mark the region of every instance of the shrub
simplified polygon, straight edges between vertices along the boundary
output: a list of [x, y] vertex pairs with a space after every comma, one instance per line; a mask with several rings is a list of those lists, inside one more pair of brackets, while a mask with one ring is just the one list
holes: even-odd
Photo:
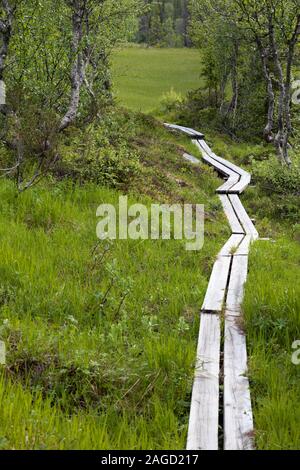
[[253, 160], [252, 170], [253, 176], [256, 182], [267, 192], [285, 195], [299, 195], [300, 191], [300, 164], [296, 161], [291, 168], [281, 165], [274, 156], [270, 160], [259, 162]]
[[69, 178], [80, 183], [91, 182], [101, 185], [126, 189], [132, 184], [134, 179], [140, 174], [141, 169], [139, 161], [140, 157], [139, 151], [134, 148], [133, 141], [139, 129], [140, 124], [138, 116], [120, 108], [112, 107], [109, 111], [104, 114], [101, 120], [81, 129], [77, 127], [69, 128], [60, 145], [59, 152], [61, 158], [59, 163], [55, 169], [54, 175], [60, 178]]
[[160, 104], [163, 112], [167, 112], [167, 113], [175, 111], [180, 109], [183, 102], [183, 98], [181, 94], [176, 92], [172, 87], [171, 90], [163, 95], [160, 101]]
[[93, 182], [100, 185], [105, 185], [111, 187], [129, 186], [132, 181], [140, 172], [139, 156], [138, 153], [132, 150], [124, 144], [116, 148], [110, 145], [103, 147], [86, 149], [81, 156], [72, 151], [64, 156], [64, 160], [60, 168], [64, 176], [71, 176], [75, 181], [86, 182]]
[[298, 223], [297, 223], [293, 225], [292, 230], [293, 239], [298, 242], [300, 243], [300, 224]]

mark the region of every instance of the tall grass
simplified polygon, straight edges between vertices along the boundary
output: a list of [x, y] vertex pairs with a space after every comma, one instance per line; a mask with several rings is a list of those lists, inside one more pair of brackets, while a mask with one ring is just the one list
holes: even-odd
[[177, 92], [184, 95], [191, 89], [199, 88], [201, 81], [201, 62], [199, 52], [193, 49], [189, 49], [128, 48], [117, 52], [113, 58], [113, 77], [117, 98], [122, 104], [136, 111], [149, 112], [158, 108], [159, 102], [163, 95], [173, 89]]
[[287, 238], [276, 240], [276, 243], [268, 242], [258, 242], [251, 251], [249, 279], [246, 288], [246, 295], [244, 304], [247, 336], [250, 360], [250, 372], [257, 442], [259, 449], [299, 449], [300, 443], [299, 423], [300, 417], [300, 393], [299, 389], [300, 367], [292, 363], [292, 345], [294, 341], [300, 339], [300, 285], [299, 281], [300, 249], [299, 245]]
[[[255, 218], [260, 237], [270, 237], [270, 241], [258, 241], [251, 247], [248, 278], [245, 291], [244, 308], [244, 322], [248, 347], [251, 394], [253, 405], [257, 449], [276, 450], [299, 449], [300, 443], [299, 423], [300, 419], [300, 393], [299, 389], [300, 367], [292, 363], [293, 342], [300, 339], [300, 261], [299, 226], [293, 222], [299, 215], [299, 197], [288, 193], [287, 185], [283, 187], [284, 196], [276, 193], [275, 188], [264, 183], [262, 177], [256, 182], [255, 161], [263, 161], [267, 174], [273, 175], [274, 160], [269, 158], [274, 152], [269, 146], [245, 143], [234, 143], [227, 137], [213, 133], [209, 137], [216, 152], [228, 159], [235, 161], [254, 175], [253, 182], [255, 186], [248, 188], [242, 198], [248, 213]], [[300, 155], [294, 155], [294, 161], [296, 165]]]
[[[201, 167], [196, 175], [175, 151], [168, 169], [174, 198], [206, 204], [208, 237], [201, 252], [186, 252], [184, 241], [132, 241], [98, 242], [96, 236], [96, 207], [103, 202], [117, 204], [120, 192], [90, 184], [80, 187], [67, 182], [47, 182], [21, 195], [17, 194], [12, 182], [0, 180], [1, 207], [0, 212], [0, 339], [6, 343], [7, 363], [2, 372], [0, 418], [2, 422], [0, 440], [2, 448], [117, 449], [183, 449], [185, 444], [198, 329], [199, 306], [203, 299], [214, 257], [228, 235], [228, 231], [214, 192], [217, 181], [212, 173]], [[142, 202], [149, 206], [153, 199], [141, 193], [146, 180], [140, 187], [139, 195], [132, 193], [128, 202]], [[153, 186], [155, 202], [165, 198], [166, 181]], [[144, 174], [154, 179], [158, 148], [152, 150], [153, 168]], [[206, 182], [195, 191], [196, 182]]]

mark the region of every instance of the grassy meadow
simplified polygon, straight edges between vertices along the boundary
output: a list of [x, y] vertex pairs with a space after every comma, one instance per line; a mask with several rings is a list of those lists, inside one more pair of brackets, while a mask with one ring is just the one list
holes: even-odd
[[112, 63], [113, 65], [112, 76], [115, 87], [115, 93], [118, 101], [123, 105], [135, 111], [140, 111], [146, 113], [155, 111], [159, 107], [159, 103], [163, 95], [167, 93], [172, 89], [176, 92], [184, 95], [190, 90], [199, 87], [202, 81], [201, 74], [201, 59], [199, 51], [194, 49], [168, 49], [134, 47], [130, 47], [119, 50], [114, 54]]
[[300, 370], [299, 365], [294, 364], [291, 359], [294, 351], [292, 347], [293, 342], [300, 338], [300, 285], [299, 281], [300, 247], [298, 243], [285, 236], [277, 239], [272, 243], [262, 241], [257, 243], [252, 249], [249, 267], [249, 276], [244, 304], [245, 319], [247, 327], [247, 337], [250, 360], [250, 378], [256, 430], [256, 441], [259, 449], [270, 450], [299, 450], [300, 438], [299, 430], [300, 410], [299, 404], [300, 396], [299, 390]]

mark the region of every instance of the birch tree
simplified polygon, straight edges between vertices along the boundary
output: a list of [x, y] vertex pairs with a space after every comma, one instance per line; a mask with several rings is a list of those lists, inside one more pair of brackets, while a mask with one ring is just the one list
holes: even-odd
[[0, 103], [0, 111], [4, 113], [6, 112], [5, 99], [6, 89], [6, 85], [4, 79], [4, 73], [6, 65], [9, 46], [11, 39], [12, 35], [12, 31], [15, 15], [19, 2], [15, 2], [7, 0], [1, 0], [0, 13], [0, 53], [0, 90], [2, 95], [2, 99]]
[[[227, 111], [235, 116], [239, 103], [240, 95], [244, 85], [238, 76], [241, 70], [240, 58], [250, 54], [260, 59], [256, 65], [260, 68], [262, 76], [265, 82], [265, 97], [268, 102], [265, 127], [262, 132], [264, 138], [267, 142], [274, 143], [280, 162], [290, 165], [291, 161], [289, 156], [290, 140], [292, 133], [291, 107], [293, 66], [295, 61], [296, 50], [300, 35], [300, 0], [225, 0], [190, 0], [190, 6], [193, 19], [192, 24], [192, 30], [200, 40], [200, 46], [212, 45], [210, 54], [214, 56], [216, 70], [220, 67], [223, 72], [218, 78], [220, 90], [224, 89], [230, 75], [232, 85], [232, 99]], [[230, 74], [225, 71], [230, 67]], [[252, 74], [250, 68], [247, 73]], [[243, 54], [239, 53], [242, 48]]]
[[[266, 80], [269, 102], [267, 124], [264, 130], [264, 134], [267, 140], [274, 142], [280, 160], [288, 165], [292, 164], [289, 155], [289, 139], [292, 133], [291, 110], [292, 84], [292, 68], [294, 61], [296, 49], [300, 34], [300, 0], [265, 0], [259, 3], [253, 0], [234, 0], [234, 4], [241, 16], [239, 21], [250, 34], [257, 45], [261, 57], [263, 72]], [[274, 135], [275, 94], [273, 90], [276, 86], [279, 90], [277, 104], [277, 128]]]
[[[2, 140], [13, 150], [16, 158], [11, 168], [19, 167], [17, 179], [20, 192], [27, 189], [40, 180], [60, 157], [57, 148], [59, 137], [70, 125], [81, 124], [93, 118], [101, 118], [101, 106], [107, 99], [111, 101], [109, 71], [109, 56], [118, 41], [127, 37], [139, 10], [139, 0], [42, 0], [30, 0], [14, 2], [12, 8], [8, 0], [3, 0], [1, 23], [1, 77], [5, 78], [7, 93], [7, 104], [5, 108], [10, 110], [6, 118], [6, 127], [9, 128]], [[31, 176], [25, 178], [23, 169], [31, 167]]]

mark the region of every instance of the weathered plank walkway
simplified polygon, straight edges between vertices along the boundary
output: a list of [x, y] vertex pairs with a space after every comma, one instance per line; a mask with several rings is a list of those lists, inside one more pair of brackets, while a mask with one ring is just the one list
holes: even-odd
[[[170, 124], [165, 124], [169, 129], [182, 132], [191, 137], [199, 149], [205, 162], [212, 166], [220, 174], [226, 177], [226, 181], [217, 191], [232, 231], [232, 235], [221, 250], [214, 265], [201, 311], [200, 328], [196, 362], [196, 368], [192, 394], [187, 446], [187, 450], [216, 450], [222, 447], [226, 450], [250, 450], [254, 448], [253, 429], [254, 431], [249, 385], [247, 374], [247, 357], [246, 340], [242, 325], [242, 311], [243, 291], [247, 276], [249, 251], [251, 243], [258, 238], [258, 233], [239, 198], [239, 194], [245, 190], [251, 181], [251, 175], [234, 164], [214, 154], [204, 139], [204, 135], [192, 129]], [[221, 442], [219, 430], [220, 422], [220, 407], [223, 411], [223, 442]], [[199, 159], [185, 153], [184, 158], [194, 164], [200, 163]], [[222, 317], [224, 318], [224, 350], [221, 351]], [[220, 403], [220, 385], [224, 386], [223, 403]], [[221, 370], [220, 353], [223, 352], [223, 370]]]

